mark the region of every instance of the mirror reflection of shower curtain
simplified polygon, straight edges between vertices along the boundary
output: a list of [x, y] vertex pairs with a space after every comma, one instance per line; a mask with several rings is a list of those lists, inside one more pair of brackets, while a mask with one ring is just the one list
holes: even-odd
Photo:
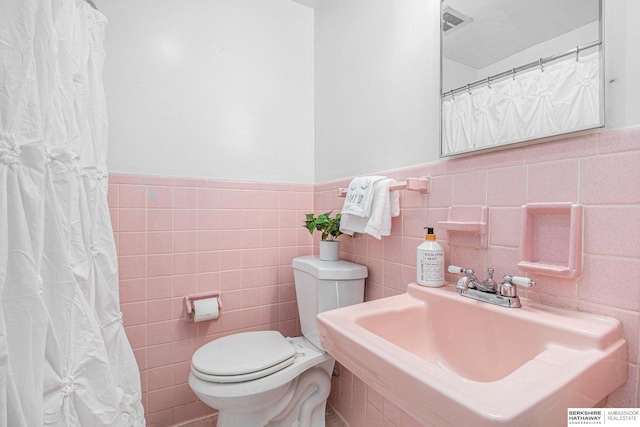
[[126, 337], [119, 308], [118, 276], [115, 245], [106, 198], [108, 186], [106, 169], [107, 123], [102, 78], [105, 17], [80, 0], [5, 0], [0, 3], [0, 426], [144, 426], [139, 370], [130, 345]]
[[531, 139], [592, 127], [600, 122], [600, 56], [598, 52], [579, 58], [579, 62], [573, 57], [544, 67], [544, 72], [539, 68], [534, 68], [518, 75], [514, 78], [506, 78], [487, 86], [471, 89], [471, 93], [465, 92], [446, 97], [442, 104], [442, 153], [446, 155]]

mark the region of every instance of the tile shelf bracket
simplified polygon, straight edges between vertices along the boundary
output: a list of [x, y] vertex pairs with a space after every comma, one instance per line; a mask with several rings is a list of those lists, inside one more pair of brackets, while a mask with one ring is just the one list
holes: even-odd
[[453, 206], [449, 207], [447, 221], [438, 221], [438, 227], [446, 231], [449, 237], [449, 244], [452, 244], [452, 237], [458, 234], [476, 235], [480, 238], [477, 247], [487, 249], [487, 229], [488, 207], [479, 205], [467, 206], [460, 206]]
[[[421, 177], [419, 178], [408, 178], [404, 181], [397, 182], [397, 183], [390, 186], [389, 191], [405, 190], [416, 191], [420, 192], [422, 194], [429, 194], [429, 177]], [[347, 192], [349, 188], [338, 188], [338, 197], [346, 197]]]
[[[520, 247], [520, 261], [517, 265], [519, 269], [526, 272], [568, 279], [576, 278], [581, 275], [582, 247], [582, 208], [581, 204], [563, 203], [534, 203], [522, 206], [522, 218], [523, 230]], [[554, 252], [551, 256], [547, 253]]]

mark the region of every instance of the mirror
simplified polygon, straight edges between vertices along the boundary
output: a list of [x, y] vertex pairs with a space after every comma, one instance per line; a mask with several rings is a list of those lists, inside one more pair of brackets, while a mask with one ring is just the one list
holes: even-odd
[[485, 149], [489, 149], [604, 126], [604, 86], [601, 0], [443, 0], [441, 10], [442, 23], [441, 34], [441, 156], [446, 157]]

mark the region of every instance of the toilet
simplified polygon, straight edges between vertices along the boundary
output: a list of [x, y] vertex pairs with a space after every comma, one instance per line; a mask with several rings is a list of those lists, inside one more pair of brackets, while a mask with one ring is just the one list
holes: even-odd
[[203, 345], [193, 355], [189, 385], [196, 395], [207, 405], [219, 411], [217, 427], [238, 426], [278, 426], [321, 427], [325, 425], [325, 408], [331, 385], [331, 378], [335, 360], [322, 349], [316, 324], [316, 315], [321, 312], [362, 302], [364, 298], [364, 282], [368, 274], [367, 267], [345, 261], [322, 261], [316, 256], [297, 257], [292, 262], [299, 315], [303, 337], [286, 338], [277, 331], [265, 331], [245, 332], [226, 336]]

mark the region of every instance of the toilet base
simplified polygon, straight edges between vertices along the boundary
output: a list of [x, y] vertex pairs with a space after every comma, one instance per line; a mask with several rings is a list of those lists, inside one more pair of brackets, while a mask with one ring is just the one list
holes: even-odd
[[218, 410], [218, 427], [259, 426], [281, 427], [324, 427], [326, 403], [331, 387], [331, 377], [335, 361], [331, 356], [311, 344], [303, 337], [295, 337], [290, 340], [298, 349], [298, 354], [293, 364], [277, 372], [253, 381], [230, 383], [214, 383], [197, 378], [192, 371], [189, 380], [189, 385], [199, 399], [210, 407]]
[[308, 370], [290, 382], [283, 396], [271, 405], [258, 409], [254, 408], [250, 411], [242, 411], [237, 408], [221, 409], [218, 415], [217, 427], [251, 426], [286, 427], [294, 426], [307, 427], [325, 427], [325, 419], [326, 402], [330, 392], [331, 380], [325, 369], [316, 367]]

